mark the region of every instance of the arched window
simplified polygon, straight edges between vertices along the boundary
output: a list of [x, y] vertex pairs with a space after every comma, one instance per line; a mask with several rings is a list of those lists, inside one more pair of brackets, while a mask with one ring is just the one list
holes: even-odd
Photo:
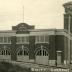
[[28, 50], [24, 49], [23, 50], [19, 50], [18, 55], [25, 55], [23, 56], [28, 55]]
[[0, 53], [0, 55], [10, 55], [10, 51], [8, 50], [1, 50]]
[[23, 53], [23, 51], [21, 49], [18, 53], [18, 55], [22, 55]]
[[24, 50], [24, 55], [28, 55], [28, 51], [26, 50]]
[[48, 56], [48, 52], [44, 49], [41, 49], [37, 51], [36, 54], [38, 56]]

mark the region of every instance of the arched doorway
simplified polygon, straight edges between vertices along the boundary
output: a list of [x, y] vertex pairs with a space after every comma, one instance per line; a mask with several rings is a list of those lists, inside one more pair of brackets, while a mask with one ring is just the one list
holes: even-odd
[[8, 48], [2, 48], [0, 51], [0, 60], [3, 60], [7, 61], [11, 60], [11, 50]]
[[35, 55], [35, 62], [39, 64], [41, 64], [48, 65], [49, 55], [47, 50], [45, 49], [41, 49], [37, 50], [37, 51]]
[[22, 61], [26, 62], [29, 61], [29, 52], [27, 48], [22, 48], [24, 49], [19, 49], [17, 53], [17, 61]]

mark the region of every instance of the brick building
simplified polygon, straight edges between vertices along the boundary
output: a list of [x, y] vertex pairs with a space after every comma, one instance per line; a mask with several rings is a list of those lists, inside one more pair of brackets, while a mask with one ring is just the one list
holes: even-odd
[[25, 23], [21, 23], [15, 26], [12, 26], [12, 30], [10, 30], [0, 31], [0, 60], [8, 60], [19, 61], [30, 62], [34, 62], [40, 64], [50, 65], [54, 65], [58, 64], [58, 65], [71, 63], [72, 57], [72, 2], [68, 2], [70, 3], [66, 3], [63, 5], [65, 9], [64, 20], [64, 29], [35, 29], [34, 26], [29, 25]]

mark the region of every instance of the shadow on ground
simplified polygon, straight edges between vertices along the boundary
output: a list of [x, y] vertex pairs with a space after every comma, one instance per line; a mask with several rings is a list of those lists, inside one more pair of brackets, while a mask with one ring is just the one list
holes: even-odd
[[0, 72], [31, 72], [30, 69], [26, 68], [23, 68], [17, 65], [14, 65], [10, 63], [6, 62], [0, 62]]

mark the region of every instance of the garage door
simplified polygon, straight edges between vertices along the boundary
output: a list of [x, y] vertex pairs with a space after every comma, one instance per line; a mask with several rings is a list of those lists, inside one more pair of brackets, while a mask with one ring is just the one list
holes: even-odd
[[22, 61], [26, 62], [29, 61], [29, 54], [28, 50], [24, 49], [23, 50], [19, 50], [17, 54], [17, 61]]
[[11, 60], [11, 54], [10, 50], [4, 49], [0, 51], [0, 60], [3, 60], [7, 61]]
[[35, 58], [36, 63], [41, 64], [48, 65], [49, 56], [47, 51], [45, 49], [41, 49], [37, 51], [36, 54], [36, 60]]

